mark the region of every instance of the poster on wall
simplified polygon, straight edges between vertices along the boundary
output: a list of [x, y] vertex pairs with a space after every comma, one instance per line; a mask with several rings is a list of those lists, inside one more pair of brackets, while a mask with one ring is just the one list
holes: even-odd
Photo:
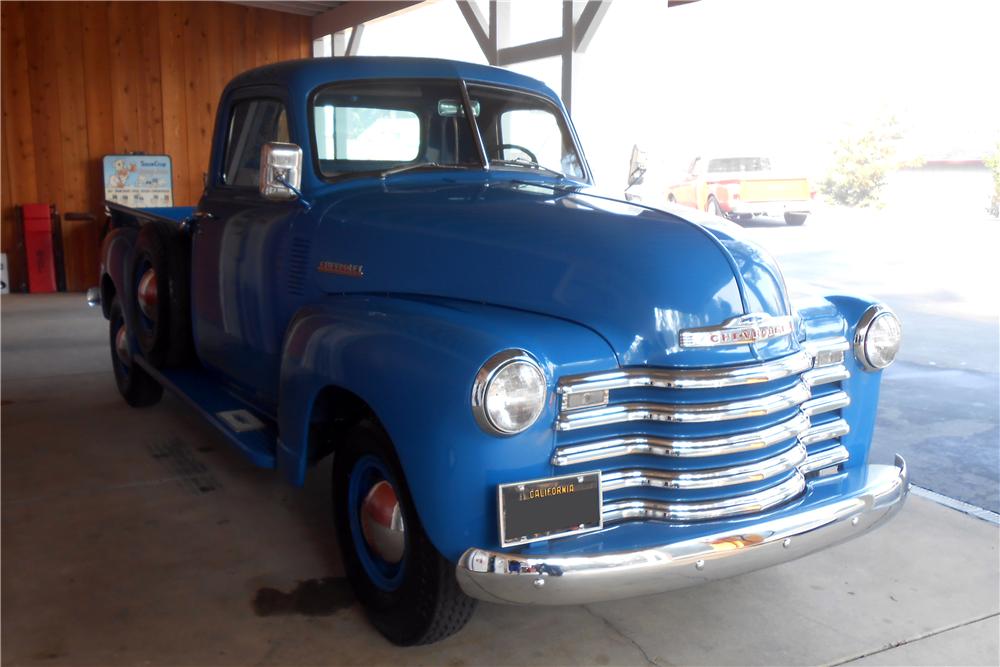
[[106, 155], [103, 159], [103, 167], [105, 198], [109, 201], [138, 208], [167, 207], [173, 206], [172, 193], [172, 167], [170, 155], [158, 155], [132, 154], [130, 155]]

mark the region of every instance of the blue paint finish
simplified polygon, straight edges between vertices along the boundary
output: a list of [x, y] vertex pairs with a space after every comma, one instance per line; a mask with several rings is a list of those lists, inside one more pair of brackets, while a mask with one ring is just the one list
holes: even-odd
[[403, 579], [407, 563], [408, 549], [404, 549], [403, 555], [399, 563], [389, 563], [370, 551], [366, 542], [361, 524], [361, 510], [365, 499], [375, 484], [383, 480], [387, 481], [395, 488], [397, 483], [386, 466], [374, 456], [368, 455], [359, 459], [352, 470], [350, 476], [348, 494], [348, 517], [355, 550], [364, 569], [375, 585], [385, 591], [392, 591], [398, 588]]
[[[449, 558], [455, 558], [472, 543], [496, 544], [496, 484], [551, 475], [552, 425], [556, 412], [555, 379], [561, 375], [601, 371], [615, 365], [612, 352], [600, 337], [583, 327], [556, 318], [478, 304], [437, 299], [360, 295], [328, 298], [325, 303], [303, 309], [291, 323], [283, 352], [279, 422], [283, 445], [279, 464], [296, 484], [302, 481], [309, 414], [305, 410], [325, 386], [336, 386], [350, 390], [372, 407], [395, 445], [421, 521], [434, 544]], [[515, 437], [500, 438], [487, 434], [476, 424], [471, 411], [472, 381], [481, 364], [497, 352], [513, 347], [529, 350], [544, 369], [549, 388], [546, 410], [532, 427]]]
[[[498, 549], [496, 484], [555, 475], [552, 447], [622, 432], [614, 426], [555, 433], [559, 377], [631, 366], [693, 368], [748, 363], [787, 356], [809, 340], [851, 335], [869, 300], [839, 295], [791, 306], [778, 264], [727, 222], [692, 210], [667, 212], [613, 199], [585, 183], [522, 169], [447, 169], [325, 181], [313, 169], [308, 99], [318, 87], [337, 81], [413, 78], [491, 83], [530, 91], [563, 108], [557, 96], [541, 83], [506, 70], [440, 60], [387, 58], [346, 58], [285, 62], [244, 73], [229, 83], [220, 102], [207, 183], [193, 237], [192, 316], [199, 367], [155, 375], [196, 407], [259, 466], [279, 468], [291, 483], [302, 484], [309, 459], [309, 435], [315, 399], [330, 386], [350, 392], [369, 406], [394, 443], [423, 526], [434, 545], [450, 560], [472, 546]], [[305, 149], [301, 190], [308, 203], [266, 201], [254, 190], [222, 183], [222, 157], [232, 104], [255, 95], [281, 100], [286, 106], [290, 139]], [[472, 379], [485, 360], [509, 347], [526, 349], [542, 366], [549, 390], [545, 411], [534, 425], [514, 437], [494, 437], [478, 427], [471, 410]], [[881, 374], [863, 371], [848, 352], [845, 360], [853, 376], [842, 384], [853, 402], [842, 412], [853, 430], [842, 440], [852, 456], [841, 474], [811, 482], [807, 495], [772, 512], [777, 516], [831, 501], [863, 485]], [[635, 548], [757, 521], [757, 517], [682, 526], [651, 522], [619, 526], [594, 534], [523, 546], [526, 552], [588, 552]], [[794, 316], [796, 334], [745, 347], [679, 348], [680, 330], [713, 325], [749, 312]], [[188, 220], [192, 209], [130, 210], [113, 206], [115, 229], [105, 242], [103, 270], [120, 288], [137, 226], [146, 220]], [[729, 432], [727, 424], [643, 424], [646, 434], [702, 438]], [[230, 433], [214, 413], [243, 405], [268, 425], [252, 435]], [[717, 391], [717, 401], [750, 398], [785, 387], [792, 379]], [[788, 441], [764, 450], [718, 457], [719, 467], [762, 460], [792, 445]], [[685, 500], [741, 494], [769, 485], [774, 481], [683, 494]], [[322, 262], [362, 266], [363, 276], [319, 272]], [[774, 424], [791, 415], [790, 411], [745, 421], [746, 429]], [[657, 400], [694, 401], [689, 393], [665, 391]], [[665, 500], [682, 498], [676, 490], [645, 494]], [[616, 393], [615, 401], [643, 398], [638, 391]], [[559, 473], [593, 470], [599, 463], [559, 469]], [[375, 566], [389, 588], [394, 575]], [[627, 465], [663, 464], [637, 457]], [[677, 460], [677, 469], [704, 462]]]

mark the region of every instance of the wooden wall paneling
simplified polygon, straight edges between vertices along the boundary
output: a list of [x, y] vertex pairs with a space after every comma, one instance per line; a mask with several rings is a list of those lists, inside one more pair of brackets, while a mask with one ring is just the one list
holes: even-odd
[[35, 167], [35, 146], [34, 142], [23, 3], [3, 1], [0, 5], [0, 31], [2, 35], [2, 96], [2, 159], [0, 165], [2, 171], [3, 189], [0, 195], [0, 249], [7, 254], [9, 284], [12, 291], [24, 289], [26, 285], [26, 273], [20, 247], [20, 232], [16, 222], [15, 205], [38, 200]]
[[56, 49], [51, 48], [52, 35], [56, 32], [55, 15], [47, 3], [28, 2], [25, 6], [25, 30], [27, 45], [33, 137], [35, 145], [35, 167], [37, 183], [37, 202], [42, 203], [54, 203], [62, 211], [63, 176], [60, 122], [59, 75]]
[[187, 14], [184, 26], [184, 49], [188, 146], [188, 164], [186, 174], [190, 191], [197, 198], [202, 191], [209, 158], [211, 138], [213, 134], [212, 120], [215, 103], [211, 99], [218, 94], [212, 83], [211, 69], [208, 62], [209, 40], [204, 19], [204, 3], [192, 3], [185, 6]]
[[115, 154], [142, 150], [139, 126], [139, 106], [135, 79], [137, 75], [136, 59], [139, 52], [139, 38], [138, 14], [135, 4], [130, 2], [110, 2], [108, 11], [110, 66], [112, 85], [111, 105], [115, 140]]
[[282, 15], [281, 26], [279, 40], [280, 60], [292, 60], [300, 58], [299, 28], [302, 23], [299, 16], [287, 13]]
[[312, 57], [313, 49], [311, 34], [310, 21], [299, 21], [299, 33], [298, 37], [299, 43], [299, 58], [308, 58]]
[[[272, 62], [311, 55], [310, 19], [231, 3], [148, 2], [22, 2], [6, 0], [0, 4], [2, 39], [2, 139], [0, 205], [0, 243], [7, 253], [11, 280], [15, 288], [23, 272], [14, 249], [14, 204], [37, 202], [55, 203], [62, 214], [76, 211], [102, 214], [104, 189], [101, 159], [105, 154], [135, 151], [169, 154], [173, 159], [175, 205], [194, 205], [200, 196], [209, 157], [217, 101], [226, 82], [240, 72]], [[95, 225], [64, 220], [65, 267], [70, 288], [83, 289], [94, 282], [97, 262]]]
[[112, 105], [113, 94], [111, 82], [108, 13], [108, 2], [87, 2], [80, 5], [81, 23], [83, 34], [83, 49], [82, 58], [85, 78], [86, 132], [89, 152], [87, 170], [89, 178], [89, 211], [98, 216], [99, 222], [103, 222], [103, 210], [104, 190], [102, 157], [115, 152], [114, 123]]
[[83, 290], [97, 282], [99, 252], [96, 226], [95, 222], [67, 220], [66, 213], [90, 212], [88, 162], [89, 154], [86, 123], [86, 84], [84, 76], [83, 54], [84, 48], [79, 4], [70, 2], [60, 4], [55, 13], [55, 30], [51, 44], [58, 61], [59, 117], [62, 157], [62, 200], [60, 210], [62, 217], [61, 227], [64, 251], [64, 265], [67, 289], [71, 291]]
[[10, 159], [6, 164], [9, 170], [11, 194], [16, 204], [36, 201], [38, 197], [35, 164], [36, 160], [28, 60], [23, 3], [15, 2], [1, 2], [0, 26], [3, 36], [2, 67], [2, 110], [3, 132], [7, 141], [6, 151]]
[[189, 167], [186, 90], [183, 7], [181, 3], [157, 3], [160, 53], [164, 152], [172, 157], [174, 205], [194, 205], [201, 190], [191, 191], [188, 175]]
[[151, 2], [138, 3], [139, 24], [142, 28], [139, 43], [141, 55], [137, 60], [139, 67], [136, 85], [139, 98], [138, 111], [142, 151], [152, 154], [160, 154], [164, 152], [163, 122], [159, 33], [158, 24], [158, 10], [155, 3]]

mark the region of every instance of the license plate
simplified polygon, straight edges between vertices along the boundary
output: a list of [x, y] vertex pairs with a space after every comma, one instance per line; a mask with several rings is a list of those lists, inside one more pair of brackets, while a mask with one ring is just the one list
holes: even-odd
[[566, 476], [498, 485], [500, 535], [503, 547], [576, 534], [603, 528], [602, 511], [601, 472], [597, 471]]

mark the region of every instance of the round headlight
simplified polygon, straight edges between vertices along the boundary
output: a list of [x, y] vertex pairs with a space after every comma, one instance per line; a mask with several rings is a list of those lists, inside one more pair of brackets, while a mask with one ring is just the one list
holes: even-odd
[[894, 313], [881, 305], [875, 305], [868, 308], [858, 322], [854, 340], [854, 350], [856, 358], [866, 370], [878, 370], [889, 366], [894, 360], [900, 346], [902, 330], [900, 321]]
[[524, 350], [506, 350], [490, 358], [479, 371], [474, 382], [472, 400], [473, 413], [482, 428], [491, 434], [510, 435], [524, 431], [536, 421], [544, 408], [547, 390], [545, 376], [536, 362]]

